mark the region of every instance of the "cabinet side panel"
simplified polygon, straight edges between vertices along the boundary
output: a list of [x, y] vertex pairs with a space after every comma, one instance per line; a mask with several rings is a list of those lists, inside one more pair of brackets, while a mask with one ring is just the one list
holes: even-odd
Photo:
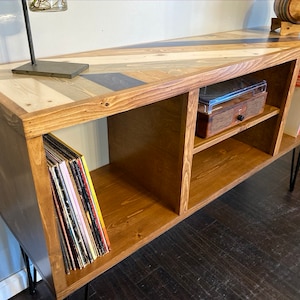
[[47, 249], [39, 210], [37, 201], [25, 139], [9, 126], [6, 121], [0, 115], [0, 137], [1, 141], [0, 154], [0, 193], [1, 195], [0, 208], [1, 215], [8, 226], [14, 235], [26, 252], [40, 273], [53, 289], [53, 283]]
[[110, 155], [110, 161], [123, 169], [134, 178], [138, 182], [149, 190], [155, 195], [167, 206], [177, 212], [180, 210], [179, 205], [180, 201], [182, 168], [186, 116], [187, 102], [187, 94], [166, 100], [114, 116], [108, 118], [108, 124]]

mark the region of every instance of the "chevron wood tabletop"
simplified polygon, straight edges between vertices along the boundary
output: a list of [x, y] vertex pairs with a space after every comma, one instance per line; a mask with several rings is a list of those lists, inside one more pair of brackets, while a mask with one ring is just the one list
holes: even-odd
[[[300, 39], [298, 35], [282, 36], [275, 32], [270, 32], [269, 28], [260, 28], [237, 31], [223, 32], [214, 34], [141, 44], [132, 46], [94, 51], [53, 58], [47, 60], [89, 63], [89, 69], [73, 79], [65, 79], [49, 77], [20, 75], [12, 74], [11, 70], [22, 63], [0, 64], [0, 104], [9, 105], [17, 117], [22, 119], [28, 135], [34, 136], [59, 128], [53, 128], [58, 126], [73, 125], [69, 114], [76, 123], [94, 119], [100, 116], [107, 116], [174, 96], [180, 92], [184, 92], [188, 88], [199, 87], [213, 83], [216, 77], [226, 79], [238, 76], [255, 69], [262, 68], [271, 61], [278, 62], [286, 55], [293, 57], [299, 54]], [[33, 125], [43, 120], [43, 131], [36, 126], [33, 132]], [[58, 118], [65, 121], [57, 122]], [[235, 68], [235, 63], [240, 65]], [[79, 116], [74, 118], [75, 113]]]

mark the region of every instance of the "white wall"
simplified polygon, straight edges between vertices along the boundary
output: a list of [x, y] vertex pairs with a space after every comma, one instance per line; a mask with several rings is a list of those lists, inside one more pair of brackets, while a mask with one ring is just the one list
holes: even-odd
[[[273, 14], [273, 0], [238, 0], [234, 1], [228, 0], [201, 0], [195, 1], [189, 0], [175, 1], [115, 0], [106, 1], [98, 0], [68, 0], [69, 9], [65, 12], [55, 13], [30, 13], [30, 17], [36, 57], [42, 57], [139, 43], [195, 35], [260, 26], [270, 26], [270, 21]], [[20, 0], [0, 0], [0, 63], [11, 62], [29, 59], [29, 55]], [[59, 131], [58, 135], [85, 154], [86, 158], [91, 169], [108, 162], [107, 145], [100, 142], [100, 137], [106, 136], [106, 120], [102, 120]], [[5, 265], [1, 264], [0, 273], [0, 282], [12, 274], [18, 272], [21, 267], [19, 247], [10, 233], [2, 222], [0, 222], [0, 261], [6, 261]], [[86, 138], [93, 142], [93, 147], [87, 147]]]
[[[118, 1], [114, 0], [107, 1], [97, 0], [68, 0], [69, 9], [65, 12], [55, 13], [43, 13], [31, 12], [30, 17], [36, 55], [38, 57], [67, 53], [139, 43], [143, 42], [209, 33], [269, 24], [273, 1], [230, 0], [190, 1], [192, 0], [173, 1], [169, 0], [165, 1], [125, 0]], [[0, 62], [16, 61], [29, 58], [29, 56], [22, 14], [21, 0], [0, 0]]]

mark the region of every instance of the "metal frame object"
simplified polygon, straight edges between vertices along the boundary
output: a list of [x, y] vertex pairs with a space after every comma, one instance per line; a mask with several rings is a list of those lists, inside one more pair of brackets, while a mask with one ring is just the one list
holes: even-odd
[[294, 189], [295, 184], [298, 172], [299, 172], [300, 162], [300, 148], [299, 151], [298, 156], [296, 164], [295, 165], [296, 148], [294, 148], [292, 154], [291, 170], [290, 175], [290, 185], [289, 190], [292, 192]]
[[35, 57], [32, 37], [30, 24], [28, 10], [26, 0], [22, 0], [23, 11], [24, 15], [25, 22], [28, 41], [29, 47], [30, 52], [31, 62], [16, 68], [12, 70], [13, 73], [18, 74], [22, 74], [42, 76], [47, 76], [67, 78], [71, 79], [72, 78], [78, 75], [85, 70], [89, 68], [88, 64], [71, 63], [65, 62], [41, 61], [36, 61]]
[[[27, 275], [28, 283], [28, 287], [30, 295], [35, 295], [37, 291], [36, 289], [37, 285], [37, 271], [35, 267], [33, 265], [33, 275], [30, 267], [30, 263], [29, 258], [23, 248], [20, 246], [22, 256], [25, 264], [25, 268]], [[89, 283], [84, 286], [84, 300], [88, 300], [89, 296]], [[71, 299], [69, 295], [66, 299]]]
[[23, 249], [24, 248], [20, 247], [22, 255], [25, 264], [26, 274], [27, 272], [28, 285], [30, 294], [33, 295], [36, 293], [37, 277], [37, 272], [35, 267], [33, 265], [33, 275], [32, 275], [30, 267], [29, 259], [26, 253]]

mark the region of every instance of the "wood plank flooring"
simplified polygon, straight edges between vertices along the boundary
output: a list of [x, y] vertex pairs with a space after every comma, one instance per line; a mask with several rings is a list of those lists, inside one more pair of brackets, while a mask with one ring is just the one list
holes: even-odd
[[[264, 300], [279, 299], [300, 299], [300, 173], [292, 193], [288, 190], [290, 173], [291, 153], [288, 154], [253, 176], [209, 205], [190, 217], [90, 283], [89, 292], [89, 299], [95, 300], [102, 299], [146, 299], [260, 299]], [[49, 292], [42, 282], [37, 286], [37, 294], [31, 297], [26, 290], [11, 299], [15, 300], [34, 299], [38, 300], [51, 299]], [[84, 299], [84, 291], [81, 290], [70, 296], [70, 300]]]

